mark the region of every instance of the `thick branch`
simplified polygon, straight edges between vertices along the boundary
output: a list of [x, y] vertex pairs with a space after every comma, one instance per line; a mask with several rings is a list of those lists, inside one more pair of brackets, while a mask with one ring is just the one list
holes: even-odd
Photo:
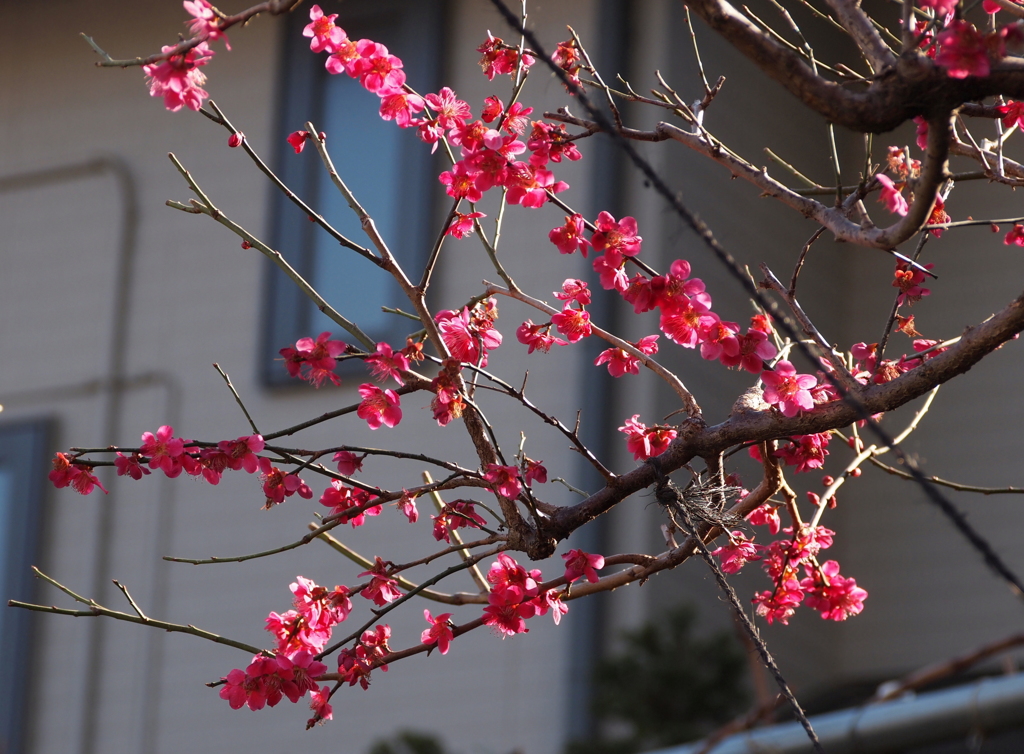
[[828, 4], [836, 14], [839, 21], [854, 40], [861, 51], [865, 56], [875, 73], [879, 74], [895, 64], [896, 57], [877, 32], [867, 14], [862, 10], [859, 0], [827, 0]]
[[[1000, 94], [1019, 99], [1024, 96], [1024, 59], [1006, 58], [994, 65], [989, 76], [953, 79], [940, 67], [920, 53], [907, 53], [863, 91], [854, 91], [816, 75], [799, 54], [770, 38], [726, 0], [687, 0], [686, 5], [764, 72], [806, 105], [836, 125], [867, 133], [884, 133], [919, 115], [930, 117], [946, 115], [965, 103]], [[871, 55], [872, 42], [864, 53]]]
[[[859, 419], [861, 411], [872, 413], [891, 411], [926, 393], [935, 387], [967, 371], [987, 355], [1024, 329], [1024, 293], [1004, 309], [982, 324], [967, 329], [959, 342], [947, 350], [888, 383], [868, 387], [857, 395], [860, 407], [845, 401], [834, 401], [794, 417], [785, 417], [774, 411], [738, 411], [718, 425], [705, 428], [690, 420], [679, 427], [679, 435], [667, 452], [659, 457], [666, 474], [676, 470], [696, 457], [711, 457], [730, 447], [744, 443], [821, 432], [846, 426]], [[614, 482], [574, 506], [559, 509], [545, 528], [545, 533], [561, 540], [581, 526], [607, 511], [634, 493], [641, 491], [655, 482], [655, 474], [647, 464], [617, 478]]]

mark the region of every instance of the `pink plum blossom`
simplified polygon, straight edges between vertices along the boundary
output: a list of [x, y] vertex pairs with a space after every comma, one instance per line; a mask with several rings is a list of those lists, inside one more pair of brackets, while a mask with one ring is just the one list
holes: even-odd
[[908, 204], [901, 192], [902, 185], [899, 189], [889, 177], [883, 174], [880, 174], [875, 177], [881, 188], [879, 201], [885, 205], [889, 211], [901, 216], [905, 216], [908, 212]]
[[576, 302], [581, 306], [585, 306], [590, 304], [592, 300], [592, 294], [586, 282], [578, 279], [566, 279], [563, 283], [561, 292], [552, 292], [557, 299], [568, 302]]
[[714, 550], [711, 554], [720, 558], [722, 572], [731, 574], [738, 573], [747, 562], [757, 561], [762, 558], [757, 554], [760, 546], [753, 543], [752, 539], [748, 539], [742, 531], [734, 531], [729, 534], [729, 543]]
[[333, 53], [347, 37], [345, 31], [334, 23], [338, 13], [325, 16], [319, 5], [313, 5], [310, 9], [310, 17], [311, 23], [304, 28], [302, 33], [304, 37], [311, 38], [310, 47], [313, 52], [319, 53], [325, 51]]
[[443, 655], [447, 654], [454, 636], [451, 627], [450, 619], [453, 613], [446, 613], [433, 617], [428, 609], [424, 609], [424, 616], [427, 622], [431, 624], [430, 628], [424, 630], [421, 635], [421, 643], [427, 645], [436, 643], [439, 651]]
[[361, 84], [369, 91], [376, 93], [387, 91], [400, 90], [405, 82], [405, 75], [402, 61], [395, 56], [390, 54], [386, 46], [364, 38], [355, 44], [360, 57], [356, 65]]
[[817, 379], [811, 375], [802, 375], [797, 373], [795, 368], [790, 362], [783, 360], [776, 364], [773, 371], [766, 371], [762, 373], [761, 378], [765, 387], [763, 395], [765, 402], [777, 406], [786, 417], [796, 416], [800, 410], [808, 410], [814, 407], [814, 402], [809, 390], [817, 385]]
[[544, 325], [535, 325], [531, 320], [527, 320], [517, 328], [516, 335], [519, 342], [528, 346], [528, 354], [538, 350], [545, 353], [549, 352], [552, 345], [568, 345], [568, 341], [549, 335], [551, 323]]
[[649, 428], [638, 420], [640, 414], [636, 414], [625, 422], [624, 426], [617, 428], [627, 436], [627, 449], [634, 454], [634, 460], [645, 460], [662, 454], [667, 450], [672, 440], [676, 438], [678, 434], [677, 430], [661, 425], [655, 425]]
[[363, 360], [370, 367], [372, 376], [382, 382], [389, 377], [393, 378], [400, 385], [405, 385], [401, 372], [410, 370], [410, 364], [408, 359], [401, 351], [395, 352], [387, 342], [379, 342], [375, 352]]
[[209, 0], [184, 0], [183, 6], [188, 13], [193, 16], [193, 20], [189, 23], [189, 30], [192, 35], [213, 41], [224, 39], [226, 49], [230, 51], [231, 47], [221, 28], [221, 22]]
[[563, 254], [571, 254], [579, 250], [585, 259], [591, 244], [583, 235], [585, 231], [585, 222], [581, 214], [577, 213], [570, 216], [566, 216], [564, 225], [549, 231], [549, 239], [559, 250]]
[[432, 532], [435, 540], [443, 540], [449, 544], [451, 531], [461, 528], [479, 528], [487, 523], [478, 513], [476, 513], [473, 501], [457, 500], [450, 503], [445, 504], [436, 516], [431, 517], [434, 522]]
[[[143, 70], [147, 77], [151, 96], [163, 98], [165, 107], [172, 112], [178, 112], [183, 106], [197, 111], [209, 95], [202, 87], [206, 80], [205, 75], [198, 69], [209, 62], [214, 53], [205, 41], [181, 55], [171, 55], [164, 61], [143, 66]], [[169, 53], [174, 46], [163, 46], [162, 53]]]
[[570, 343], [575, 343], [591, 334], [590, 316], [588, 312], [572, 307], [568, 301], [561, 312], [552, 316], [552, 322], [561, 334], [565, 336]]
[[[482, 54], [480, 61], [481, 68], [490, 81], [497, 75], [510, 74], [515, 73], [520, 62], [520, 56], [517, 50], [505, 45], [501, 38], [495, 37], [488, 32], [488, 39], [476, 50]], [[529, 68], [535, 61], [531, 55], [524, 53], [521, 57], [521, 64], [523, 68]]]
[[377, 496], [360, 489], [346, 486], [339, 480], [332, 480], [329, 486], [318, 501], [331, 509], [329, 516], [338, 518], [341, 524], [351, 523], [353, 528], [361, 526], [365, 523], [365, 516], [375, 517], [382, 512], [382, 505], [369, 505]]
[[464, 213], [456, 212], [445, 234], [457, 238], [461, 240], [474, 232], [474, 220], [479, 218], [486, 217], [486, 214], [479, 212]]
[[160, 469], [168, 476], [173, 478], [179, 475], [182, 469], [180, 458], [184, 452], [184, 439], [173, 437], [173, 427], [163, 424], [156, 433], [144, 432], [141, 439], [140, 454], [150, 457], [149, 464], [150, 469]]
[[387, 575], [387, 564], [378, 556], [372, 569], [358, 574], [359, 577], [372, 576], [371, 582], [361, 591], [362, 596], [373, 601], [378, 607], [383, 606], [401, 597], [401, 592], [397, 590], [397, 581]]
[[959, 19], [951, 22], [935, 39], [940, 49], [934, 61], [945, 69], [950, 78], [961, 79], [971, 76], [986, 77], [990, 72], [989, 53], [985, 38], [972, 24]]
[[837, 621], [841, 621], [852, 615], [859, 614], [863, 609], [863, 602], [868, 596], [867, 591], [857, 586], [855, 579], [842, 577], [839, 573], [839, 563], [831, 559], [820, 566], [820, 577], [811, 568], [812, 574], [799, 583], [806, 593], [807, 606], [819, 611], [823, 619]]
[[421, 111], [424, 106], [423, 98], [418, 95], [406, 92], [398, 88], [393, 89], [381, 90], [377, 93], [381, 96], [381, 102], [379, 112], [380, 117], [386, 121], [394, 120], [399, 127], [406, 128], [416, 125], [413, 121], [413, 115]]
[[500, 495], [509, 498], [515, 498], [522, 492], [522, 486], [517, 468], [513, 466], [504, 466], [497, 464], [488, 464], [484, 474], [484, 479], [488, 481]]
[[465, 101], [460, 100], [449, 87], [444, 87], [436, 94], [427, 94], [424, 98], [426, 105], [435, 112], [437, 121], [440, 128], [447, 130], [463, 125], [472, 115], [470, 107]]
[[339, 451], [334, 455], [332, 460], [337, 464], [339, 473], [347, 476], [351, 476], [362, 469], [362, 462], [366, 456], [357, 456], [353, 453], [349, 451]]
[[640, 252], [642, 239], [637, 233], [638, 229], [635, 218], [627, 216], [618, 221], [608, 212], [602, 210], [599, 214], [595, 225], [597, 229], [591, 237], [591, 242], [595, 250], [615, 249], [625, 256], [635, 256]]
[[384, 390], [369, 383], [365, 383], [359, 387], [359, 393], [364, 398], [357, 409], [357, 416], [366, 421], [371, 430], [375, 430], [384, 425], [392, 428], [398, 425], [403, 417], [398, 394], [389, 389]]
[[600, 581], [596, 571], [604, 568], [605, 559], [602, 555], [587, 553], [579, 549], [574, 549], [562, 555], [566, 565], [564, 577], [569, 583], [585, 576], [588, 582], [595, 583]]
[[142, 458], [140, 454], [136, 453], [126, 456], [117, 451], [115, 461], [118, 476], [129, 476], [133, 479], [140, 480], [142, 476], [151, 474], [151, 471], [140, 464]]

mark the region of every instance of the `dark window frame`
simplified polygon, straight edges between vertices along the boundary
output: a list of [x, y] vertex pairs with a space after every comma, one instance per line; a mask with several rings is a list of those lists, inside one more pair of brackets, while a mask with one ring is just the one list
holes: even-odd
[[[47, 482], [48, 459], [55, 428], [51, 419], [0, 422], [0, 472], [10, 471], [12, 484], [11, 501], [0, 499], [0, 555], [4, 560], [0, 575], [0, 603], [4, 612], [0, 621], [0, 643], [9, 650], [5, 667], [12, 682], [0, 684], [0, 751], [18, 754], [27, 750], [28, 718], [32, 660], [37, 649], [34, 645], [36, 614], [27, 610], [7, 607], [8, 599], [36, 602], [36, 585], [31, 566], [40, 562], [45, 504], [49, 486]], [[7, 511], [2, 507], [15, 500]]]
[[[296, 155], [284, 139], [308, 120], [321, 129], [325, 113], [325, 91], [331, 79], [324, 66], [326, 54], [310, 52], [309, 40], [300, 33], [309, 20], [302, 12], [293, 14], [283, 26], [282, 67], [278, 87], [278, 116], [273, 133], [276, 153], [273, 163], [278, 176], [318, 212], [327, 200], [317, 194], [323, 188], [325, 171], [314, 149]], [[414, 0], [377, 0], [371, 4], [328, 2], [320, 3], [325, 14], [339, 13], [338, 22], [352, 39], [369, 38], [382, 43], [403, 60], [410, 84], [424, 95], [438, 90], [441, 78], [448, 14], [447, 2], [425, 3]], [[402, 177], [395, 188], [402, 211], [401, 220], [385, 240], [408, 273], [415, 276], [422, 268], [438, 228], [432, 226], [439, 192], [435, 190], [440, 162], [412, 130], [382, 122], [385, 127], [401, 132], [397, 138]], [[258, 371], [265, 386], [280, 387], [296, 384], [280, 364], [279, 350], [302, 337], [315, 337], [322, 331], [315, 307], [284, 273], [268, 261], [264, 281], [264, 314]], [[327, 235], [280, 191], [275, 191], [270, 202], [271, 222], [270, 245], [281, 253], [300, 274], [315, 286], [317, 234]], [[378, 285], [384, 304], [401, 305], [395, 284], [354, 253], [338, 245], [337, 252], [350, 258], [354, 277], [360, 285]], [[396, 315], [383, 327], [362, 327], [374, 341], [386, 340], [399, 348], [410, 324]], [[377, 112], [377, 97], [363, 90], [356, 106]], [[352, 343], [352, 337], [336, 326], [331, 328], [339, 339]], [[336, 369], [340, 375], [359, 367], [342, 364]], [[320, 291], [330, 303], [338, 292]], [[353, 146], [337, 138], [335, 149]], [[366, 245], [366, 237], [360, 234], [351, 240]], [[328, 132], [328, 149], [333, 146]]]

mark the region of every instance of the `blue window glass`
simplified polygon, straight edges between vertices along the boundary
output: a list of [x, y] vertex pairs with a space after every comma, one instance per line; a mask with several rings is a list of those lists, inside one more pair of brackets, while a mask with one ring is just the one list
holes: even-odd
[[[345, 74], [331, 75], [324, 70], [325, 54], [312, 53], [300, 30], [308, 21], [304, 14], [294, 14], [285, 31], [280, 117], [276, 132], [278, 176], [345, 236], [362, 245], [370, 246], [358, 221], [332, 183], [313, 148], [296, 156], [284, 138], [310, 121], [327, 135], [327, 145], [340, 176], [372, 217], [385, 242], [412, 277], [422, 268], [432, 242], [430, 220], [438, 196], [436, 176], [442, 169], [413, 129], [403, 129], [378, 117], [379, 99]], [[410, 330], [408, 320], [381, 311], [381, 305], [409, 309], [393, 279], [368, 261], [340, 245], [279, 192], [272, 199], [273, 226], [270, 242], [340, 313], [356, 323], [375, 341], [386, 340], [398, 347], [405, 343], [397, 340]], [[382, 43], [403, 60], [409, 84], [422, 94], [437, 92], [446, 3], [384, 0], [370, 4], [320, 3], [325, 14], [340, 13], [337, 22], [355, 40], [366, 38]], [[268, 268], [265, 340], [260, 366], [268, 384], [286, 383], [286, 372], [277, 362], [278, 350], [303, 337], [330, 331], [349, 343], [352, 338], [316, 309], [278, 269]]]
[[0, 606], [0, 646], [7, 648], [6, 659], [8, 678], [17, 680], [0, 684], [0, 753], [15, 754], [25, 751], [26, 717], [34, 633], [32, 629], [35, 614], [25, 610], [7, 607], [9, 599], [34, 602], [35, 580], [29, 566], [38, 563], [49, 446], [49, 423], [44, 421], [24, 422], [0, 423]]

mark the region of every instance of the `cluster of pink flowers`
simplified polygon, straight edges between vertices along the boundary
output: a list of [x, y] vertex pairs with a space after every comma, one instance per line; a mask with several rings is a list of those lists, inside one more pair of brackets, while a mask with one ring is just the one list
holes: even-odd
[[491, 586], [487, 607], [484, 611], [484, 622], [504, 637], [527, 632], [526, 620], [538, 615], [543, 616], [550, 610], [555, 623], [559, 623], [561, 618], [568, 610], [559, 593], [551, 589], [541, 592], [539, 586], [542, 576], [538, 569], [527, 571], [508, 555], [502, 553], [492, 565], [486, 577]]
[[[301, 651], [290, 655], [278, 655], [271, 657], [257, 655], [245, 670], [233, 669], [225, 678], [219, 694], [235, 710], [247, 705], [252, 711], [275, 706], [286, 696], [294, 704], [309, 691], [324, 693], [329, 687], [320, 688], [315, 679], [326, 673], [326, 665], [317, 661], [307, 652]], [[317, 697], [314, 701], [314, 707], [322, 719], [331, 719], [331, 707]]]
[[[738, 367], [760, 375], [765, 360], [773, 358], [777, 352], [769, 338], [773, 330], [766, 315], [755, 315], [747, 332], [741, 335], [738, 323], [724, 321], [711, 310], [712, 302], [702, 280], [690, 277], [691, 267], [686, 260], [674, 260], [667, 275], [648, 277], [639, 272], [630, 279], [626, 271], [627, 261], [640, 253], [642, 241], [634, 218], [627, 216], [618, 221], [608, 212], [600, 212], [589, 241], [585, 236], [586, 222], [580, 214], [566, 216], [564, 225], [550, 231], [549, 238], [562, 254], [571, 254], [578, 250], [585, 256], [590, 248], [603, 253], [592, 261], [603, 288], [618, 291], [638, 314], [656, 309], [660, 311], [659, 328], [674, 342], [686, 348], [699, 348], [703, 359], [719, 361], [729, 368]], [[548, 333], [549, 325], [536, 325], [527, 320], [517, 332], [518, 339], [533, 350], [548, 351], [552, 345], [565, 345], [560, 339], [553, 339]], [[608, 349], [597, 358], [596, 364], [608, 364], [612, 376], [638, 373], [639, 360], [618, 349]], [[551, 320], [564, 333], [572, 343], [590, 331], [589, 314], [584, 324], [583, 314], [564, 311]], [[639, 351], [650, 354], [657, 352], [654, 336], [647, 336], [636, 344]]]
[[399, 598], [401, 594], [397, 588], [397, 580], [388, 575], [388, 568], [390, 564], [384, 561], [378, 555], [371, 570], [360, 573], [359, 576], [371, 576], [371, 580], [360, 592], [364, 598], [370, 599], [378, 606], [383, 606]]
[[436, 516], [432, 516], [433, 523], [433, 537], [439, 541], [443, 539], [446, 543], [451, 543], [451, 532], [460, 528], [479, 528], [485, 525], [486, 521], [476, 512], [474, 502], [466, 500], [456, 500], [444, 505]]
[[340, 385], [341, 379], [333, 371], [337, 364], [337, 358], [345, 352], [347, 347], [345, 343], [331, 339], [331, 332], [324, 331], [315, 339], [307, 337], [299, 339], [294, 347], [287, 347], [278, 351], [284, 360], [285, 367], [291, 377], [296, 377], [306, 380], [316, 387], [320, 387], [325, 380], [330, 380], [335, 386]]
[[666, 451], [671, 443], [678, 435], [677, 430], [664, 425], [655, 425], [649, 428], [639, 421], [639, 414], [635, 414], [625, 422], [624, 426], [617, 428], [627, 436], [627, 448], [634, 456], [634, 460], [645, 460], [660, 455]]
[[[829, 455], [827, 447], [831, 439], [831, 432], [825, 432], [816, 434], [800, 435], [787, 438], [788, 442], [773, 453], [773, 457], [780, 458], [788, 465], [796, 466], [795, 472], [800, 473], [822, 468], [825, 457]], [[749, 455], [758, 462], [762, 462], [761, 453], [757, 445], [753, 445], [748, 450]]]
[[[206, 75], [198, 69], [209, 62], [214, 53], [204, 41], [182, 54], [170, 56], [162, 62], [143, 66], [151, 96], [163, 98], [165, 107], [173, 113], [185, 106], [192, 110], [198, 110], [209, 95], [202, 87], [206, 80]], [[162, 52], [169, 53], [174, 46], [163, 46]]]
[[579, 549], [573, 549], [562, 555], [566, 565], [564, 578], [571, 583], [584, 576], [590, 584], [600, 581], [596, 571], [604, 568], [605, 560], [602, 555], [589, 553]]
[[377, 496], [364, 490], [347, 486], [339, 480], [333, 480], [318, 501], [331, 509], [329, 518], [339, 518], [342, 524], [351, 523], [354, 528], [364, 525], [366, 516], [378, 516], [382, 511], [382, 505], [371, 503]]
[[338, 659], [338, 671], [342, 682], [346, 682], [351, 686], [358, 684], [365, 690], [370, 686], [370, 674], [373, 669], [379, 667], [383, 673], [388, 671], [388, 665], [384, 661], [391, 652], [389, 642], [391, 631], [389, 624], [383, 624], [364, 632], [355, 648], [344, 648], [340, 651]]
[[724, 573], [733, 574], [739, 572], [747, 562], [758, 561], [762, 559], [758, 552], [764, 547], [754, 543], [752, 539], [748, 539], [743, 532], [737, 530], [728, 533], [729, 543], [714, 550], [711, 554], [720, 558], [721, 562], [721, 568]]
[[[921, 285], [925, 280], [925, 273], [917, 267], [911, 268], [908, 262], [898, 261], [896, 268], [892, 285], [900, 290], [897, 303], [901, 306], [905, 303], [912, 305], [920, 301], [922, 297], [930, 295], [931, 291]], [[933, 268], [934, 264], [926, 264], [924, 268], [929, 269]]]
[[[935, 59], [937, 64], [946, 69], [948, 77], [961, 79], [971, 76], [986, 77], [990, 72], [990, 55], [995, 52], [997, 57], [1003, 57], [998, 52], [998, 32], [991, 35], [982, 35], [972, 23], [957, 19], [952, 21], [935, 37], [939, 48]], [[990, 43], [997, 42], [995, 49]]]
[[[498, 98], [490, 98], [482, 118], [497, 121], [498, 129], [490, 128], [481, 121], [461, 122], [449, 130], [448, 139], [461, 148], [461, 159], [454, 163], [451, 169], [440, 174], [439, 179], [450, 197], [478, 202], [484, 193], [495, 186], [507, 188], [506, 202], [530, 208], [538, 208], [548, 201], [549, 195], [566, 190], [569, 184], [555, 180], [553, 173], [546, 167], [549, 160], [559, 162], [564, 155], [570, 159], [579, 159], [579, 151], [563, 147], [559, 130], [536, 121], [529, 142], [525, 144], [517, 138], [525, 129], [530, 108], [522, 108], [517, 102], [506, 109]], [[515, 158], [529, 149], [533, 152], [527, 163]]]
[[[626, 374], [639, 375], [640, 358], [620, 348], [610, 348], [602, 352], [595, 360], [594, 365], [606, 364], [610, 375], [614, 377], [620, 377]], [[632, 344], [642, 354], [652, 355], [658, 352], [657, 335], [649, 335]]]
[[482, 54], [480, 61], [481, 68], [489, 80], [493, 80], [495, 76], [508, 74], [514, 75], [521, 64], [523, 69], [528, 69], [535, 61], [533, 56], [526, 53], [520, 54], [519, 49], [505, 44], [502, 39], [494, 36], [488, 31], [488, 38], [476, 51]]
[[[118, 476], [126, 476], [138, 481], [156, 469], [172, 479], [184, 472], [192, 476], [202, 475], [209, 483], [217, 485], [226, 470], [243, 470], [251, 474], [260, 471], [265, 479], [274, 472], [283, 473], [272, 467], [269, 460], [258, 455], [266, 447], [263, 438], [257, 434], [219, 442], [214, 446], [201, 447], [195, 441], [174, 437], [172, 426], [162, 425], [156, 433], [144, 432], [141, 437], [141, 445], [139, 449], [126, 455], [118, 450], [114, 463]], [[90, 494], [95, 487], [105, 490], [92, 472], [92, 466], [72, 463], [73, 459], [62, 453], [56, 453], [49, 478], [57, 488], [70, 486], [83, 494]], [[286, 494], [299, 490], [297, 486]], [[268, 498], [273, 495], [267, 491]]]
[[235, 710], [247, 705], [252, 711], [275, 705], [284, 697], [295, 703], [309, 691], [312, 697], [310, 705], [315, 715], [308, 723], [331, 719], [330, 690], [328, 686], [319, 687], [315, 680], [326, 672], [326, 666], [314, 658], [329, 642], [334, 626], [346, 620], [352, 608], [348, 589], [342, 585], [329, 590], [301, 576], [289, 586], [293, 596], [293, 609], [281, 614], [272, 611], [266, 620], [266, 630], [276, 638], [276, 649], [273, 655], [257, 655], [245, 670], [234, 669], [225, 678], [220, 694]]
[[394, 120], [398, 126], [405, 128], [416, 125], [412, 117], [424, 108], [425, 100], [406, 86], [406, 77], [401, 60], [390, 53], [386, 46], [368, 39], [353, 41], [346, 32], [334, 23], [337, 14], [325, 16], [317, 4], [310, 9], [311, 23], [304, 28], [303, 35], [311, 39], [310, 46], [312, 51], [328, 53], [324, 66], [332, 74], [346, 73], [380, 98], [379, 116], [385, 120]]
[[[868, 592], [856, 585], [855, 579], [840, 576], [838, 563], [834, 559], [818, 565], [817, 555], [832, 545], [834, 532], [822, 526], [812, 528], [804, 524], [797, 532], [792, 526], [784, 530], [785, 538], [773, 541], [769, 546], [758, 545], [739, 530], [729, 533], [729, 543], [716, 549], [712, 554], [720, 558], [722, 570], [727, 573], [737, 573], [747, 562], [763, 560], [764, 568], [775, 585], [773, 589], [757, 593], [753, 599], [757, 613], [771, 623], [778, 621], [785, 624], [804, 600], [825, 619], [838, 621], [861, 612]], [[747, 517], [754, 525], [767, 525], [772, 534], [778, 533], [780, 524], [777, 512], [766, 503]], [[802, 566], [805, 576], [801, 580], [799, 572]]]
[[831, 432], [820, 433], [796, 436], [789, 438], [790, 443], [785, 445], [775, 452], [775, 456], [783, 459], [786, 464], [795, 466], [795, 472], [800, 473], [822, 468], [825, 456], [829, 455], [827, 447], [831, 438]]
[[[92, 472], [93, 466], [72, 463], [74, 459], [63, 453], [57, 452], [52, 460], [53, 470], [49, 472], [48, 477], [55, 487], [62, 488], [70, 486], [81, 494], [86, 495], [91, 493], [97, 486], [106, 493], [107, 492], [98, 479]], [[143, 472], [149, 474], [148, 470]]]
[[498, 318], [497, 303], [492, 297], [477, 304], [471, 309], [464, 307], [462, 311], [446, 310], [440, 311], [434, 316], [441, 336], [453, 359], [486, 368], [488, 361], [488, 352], [500, 346], [502, 342], [502, 335], [494, 327], [494, 321]]
[[767, 403], [777, 406], [786, 417], [796, 416], [801, 410], [809, 410], [816, 404], [811, 392], [818, 384], [818, 378], [812, 375], [799, 374], [790, 362], [783, 360], [777, 363], [772, 371], [766, 371], [760, 376], [764, 386], [764, 399]]
[[276, 651], [280, 654], [293, 654], [301, 650], [315, 655], [322, 651], [331, 637], [334, 626], [346, 620], [352, 609], [349, 588], [336, 585], [332, 591], [300, 576], [289, 586], [293, 596], [292, 603], [294, 608], [282, 614], [271, 612], [265, 622], [265, 629], [276, 639]]
[[465, 405], [458, 383], [461, 370], [461, 363], [456, 359], [446, 359], [443, 363], [442, 368], [432, 382], [434, 397], [431, 402], [433, 416], [440, 426], [445, 426], [454, 419], [462, 416]]
[[555, 51], [552, 55], [552, 61], [566, 73], [571, 83], [578, 87], [582, 85], [578, 75], [578, 71], [583, 67], [583, 62], [580, 54], [575, 44], [575, 40], [568, 40], [557, 45]]
[[[516, 138], [526, 130], [532, 109], [513, 102], [507, 109], [497, 97], [487, 97], [481, 120], [470, 122], [472, 109], [447, 86], [435, 94], [417, 95], [407, 84], [402, 61], [390, 53], [384, 45], [365, 39], [354, 41], [335, 23], [336, 13], [326, 17], [318, 6], [313, 6], [310, 13], [311, 22], [302, 33], [310, 39], [313, 52], [327, 52], [326, 69], [333, 74], [345, 72], [381, 98], [380, 116], [404, 128], [414, 127], [422, 140], [436, 147], [443, 137], [461, 148], [462, 158], [440, 176], [450, 196], [477, 203], [484, 192], [495, 186], [507, 188], [506, 201], [526, 207], [540, 207], [547, 201], [549, 193], [564, 191], [569, 185], [555, 179], [546, 166], [549, 160], [557, 162], [564, 156], [579, 160], [579, 151], [562, 141], [565, 129], [536, 124], [530, 142], [533, 157], [526, 163], [514, 159], [529, 147]], [[488, 77], [515, 72], [520, 64], [527, 67], [534, 62], [532, 57], [504, 44], [501, 39], [490, 36], [479, 49], [483, 56], [481, 63]], [[462, 238], [471, 230], [472, 219], [482, 217], [482, 213], [458, 214], [448, 233]], [[309, 134], [299, 130], [288, 138], [298, 152]], [[426, 108], [433, 117], [414, 117]], [[495, 129], [484, 125], [497, 120]]]

